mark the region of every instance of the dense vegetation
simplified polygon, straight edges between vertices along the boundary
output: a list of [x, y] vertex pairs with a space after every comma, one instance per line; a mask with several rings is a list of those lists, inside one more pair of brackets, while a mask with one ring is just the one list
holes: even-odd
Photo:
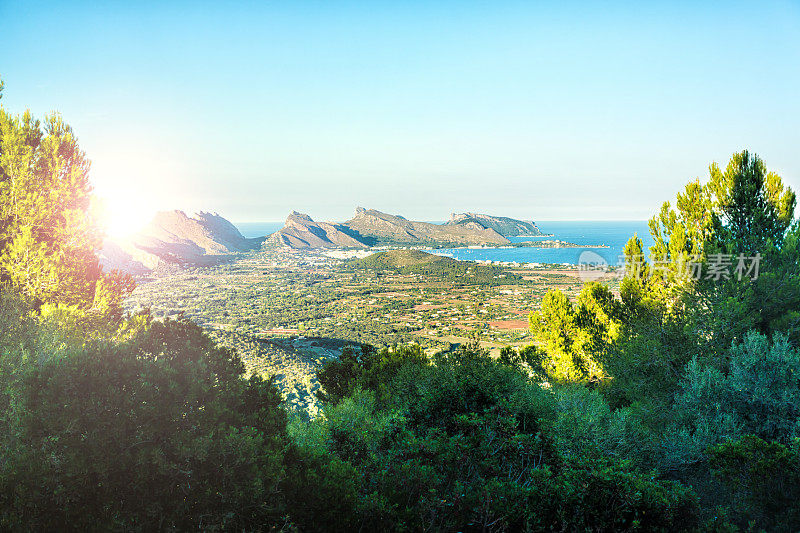
[[353, 259], [345, 267], [354, 270], [370, 270], [380, 272], [386, 271], [406, 275], [422, 275], [431, 276], [451, 283], [490, 286], [524, 283], [521, 277], [507, 272], [503, 268], [496, 266], [479, 264], [461, 261], [416, 250], [393, 250], [374, 254], [362, 259]]
[[[92, 220], [88, 165], [70, 129], [54, 116], [39, 124], [27, 114], [17, 117], [0, 111], [0, 530], [432, 530], [436, 531], [661, 530], [797, 530], [800, 526], [800, 350], [800, 223], [793, 221], [796, 198], [758, 158], [746, 152], [735, 154], [724, 171], [712, 164], [709, 183], [690, 182], [674, 209], [667, 203], [650, 224], [656, 243], [649, 264], [642, 261], [642, 242], [634, 235], [625, 250], [630, 264], [618, 296], [602, 284], [588, 283], [575, 301], [556, 290], [529, 319], [537, 343], [520, 350], [506, 349], [495, 360], [474, 344], [428, 358], [417, 345], [376, 349], [367, 344], [348, 347], [319, 372], [324, 415], [311, 420], [286, 410], [272, 380], [249, 375], [236, 352], [215, 345], [201, 328], [183, 319], [156, 320], [147, 312], [124, 316], [119, 305], [132, 288], [128, 277], [100, 272], [95, 255], [101, 234]], [[761, 255], [759, 276], [684, 276], [689, 259], [710, 271], [720, 256]]]

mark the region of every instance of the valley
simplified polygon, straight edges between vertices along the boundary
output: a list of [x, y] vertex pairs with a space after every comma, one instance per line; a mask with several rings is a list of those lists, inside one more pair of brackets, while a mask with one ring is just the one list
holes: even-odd
[[275, 376], [290, 406], [315, 414], [317, 407], [314, 393], [318, 388], [315, 373], [328, 358], [338, 356], [343, 345], [364, 343], [378, 346], [417, 343], [428, 353], [451, 349], [475, 339], [496, 356], [502, 346], [529, 344], [528, 315], [538, 309], [542, 296], [550, 289], [559, 289], [574, 297], [582, 286], [577, 270], [562, 266], [530, 268], [478, 264], [441, 257], [414, 250], [392, 250], [360, 259], [342, 259], [347, 255], [336, 251], [281, 248], [240, 254], [231, 262], [215, 266], [178, 268], [145, 277], [125, 304], [128, 312], [149, 308], [155, 317], [177, 317], [181, 314], [204, 327], [219, 342], [238, 349], [249, 370]]

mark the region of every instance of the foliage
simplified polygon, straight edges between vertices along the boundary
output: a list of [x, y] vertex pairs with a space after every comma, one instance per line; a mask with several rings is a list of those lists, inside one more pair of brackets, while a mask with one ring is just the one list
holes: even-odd
[[[697, 520], [696, 501], [688, 488], [640, 474], [613, 458], [562, 455], [551, 435], [557, 407], [556, 396], [532, 382], [516, 368], [491, 359], [472, 347], [438, 355], [430, 365], [410, 360], [374, 377], [380, 385], [365, 391], [358, 388], [327, 409], [325, 418], [295, 429], [295, 441], [309, 453], [334, 461], [348, 461], [357, 475], [358, 495], [355, 514], [349, 517], [347, 528], [410, 530], [414, 529], [480, 531], [575, 529], [618, 530], [690, 528]], [[380, 401], [373, 389], [386, 390]], [[320, 523], [308, 529], [324, 529]]]
[[[283, 450], [287, 444], [285, 412], [280, 409], [280, 397], [272, 384], [257, 377], [242, 378], [243, 363], [232, 352], [215, 347], [198, 327], [187, 322], [154, 322], [123, 343], [97, 342], [56, 352], [46, 349], [53, 344], [42, 338], [32, 350], [4, 343], [0, 388], [5, 405], [0, 442], [4, 457], [0, 467], [0, 522], [3, 528], [32, 530], [79, 529], [115, 529], [138, 530], [207, 528], [252, 529], [280, 523], [283, 511], [280, 484], [284, 475]], [[47, 329], [29, 334], [47, 336]]]
[[387, 271], [404, 275], [418, 275], [429, 276], [455, 283], [488, 286], [521, 284], [525, 283], [521, 276], [508, 272], [503, 268], [498, 266], [477, 264], [463, 261], [415, 250], [392, 250], [374, 254], [362, 259], [354, 259], [347, 262], [343, 268], [357, 270], [368, 270], [380, 272]]
[[[797, 197], [774, 172], [768, 172], [765, 163], [757, 156], [743, 151], [734, 154], [723, 172], [715, 162], [709, 168], [710, 179], [704, 186], [697, 180], [688, 184], [684, 193], [678, 195], [675, 211], [665, 202], [659, 214], [649, 222], [655, 244], [650, 251], [657, 275], [649, 275], [640, 286], [642, 295], [661, 304], [665, 312], [684, 316], [692, 330], [703, 337], [709, 356], [717, 357], [733, 342], [740, 342], [747, 330], [755, 328], [765, 333], [786, 330], [786, 326], [798, 327], [796, 312], [787, 320], [785, 315], [795, 310], [800, 298], [800, 270], [798, 266], [796, 227], [790, 232]], [[760, 255], [759, 274], [710, 276], [708, 267], [712, 260], [729, 261], [734, 270], [740, 258], [751, 258]], [[691, 261], [701, 265], [698, 280], [688, 268]]]
[[96, 304], [95, 311], [119, 319], [119, 303], [133, 290], [129, 276], [117, 273], [106, 274], [101, 271], [96, 254], [101, 244], [102, 236], [94, 214], [89, 176], [90, 163], [80, 149], [74, 131], [56, 114], [49, 115], [42, 121], [34, 119], [29, 111], [15, 117], [0, 106], [0, 282], [31, 299], [35, 304], [52, 303], [88, 309]]
[[[792, 222], [796, 197], [761, 160], [745, 151], [734, 155], [724, 171], [712, 163], [708, 184], [692, 181], [679, 196], [674, 210], [667, 202], [649, 224], [655, 243], [648, 263], [640, 239], [635, 234], [625, 247], [626, 275], [620, 284], [620, 298], [592, 298], [598, 305], [572, 304], [563, 294], [549, 293], [530, 321], [538, 345], [501, 354], [501, 362], [513, 368], [529, 369], [555, 383], [592, 383], [585, 361], [594, 361], [602, 371], [599, 387], [555, 385], [556, 415], [549, 428], [560, 455], [582, 461], [625, 458], [641, 472], [650, 468], [697, 488], [708, 528], [761, 527], [780, 530], [797, 529], [793, 500], [779, 497], [777, 489], [762, 481], [779, 464], [787, 464], [785, 472], [775, 473], [780, 488], [796, 482], [794, 466], [788, 466], [800, 422], [800, 370], [797, 346], [800, 323], [800, 221]], [[733, 257], [759, 254], [759, 275], [707, 276], [709, 264], [721, 253]], [[700, 265], [700, 276], [692, 278], [691, 263]], [[590, 294], [588, 283], [581, 295]], [[778, 502], [786, 508], [778, 513]]]
[[409, 363], [424, 365], [429, 362], [418, 345], [385, 348], [379, 351], [368, 345], [363, 345], [356, 349], [351, 346], [345, 346], [339, 358], [328, 361], [318, 373], [318, 378], [322, 387], [318, 394], [319, 398], [323, 401], [335, 403], [349, 395], [357, 388], [376, 390], [380, 390], [385, 381], [393, 376], [400, 368]]
[[[677, 391], [683, 370], [692, 356], [727, 373], [727, 351], [731, 344], [742, 342], [747, 332], [753, 330], [769, 335], [785, 332], [793, 343], [800, 341], [800, 261], [798, 250], [799, 223], [791, 224], [796, 201], [794, 193], [756, 156], [745, 151], [733, 155], [724, 172], [715, 163], [710, 166], [710, 180], [702, 185], [699, 180], [691, 181], [679, 195], [674, 209], [667, 202], [649, 224], [654, 243], [649, 264], [644, 255], [641, 241], [635, 234], [625, 247], [627, 270], [620, 287], [623, 321], [620, 337], [610, 348], [605, 368], [613, 379], [604, 392], [614, 405], [624, 406], [639, 401], [652, 401], [665, 406]], [[735, 274], [736, 257], [760, 254], [758, 276]], [[730, 257], [731, 275], [709, 276], [709, 263], [714, 258]]]
[[800, 507], [798, 503], [800, 496], [800, 440], [795, 439], [786, 445], [767, 441], [755, 436], [748, 435], [736, 440], [717, 445], [709, 450], [710, 460], [715, 475], [727, 485], [731, 492], [730, 496], [734, 511], [742, 525], [748, 524], [771, 531], [796, 531], [800, 525]]
[[623, 407], [639, 402], [649, 402], [652, 409], [658, 409], [656, 404], [665, 405], [671, 402], [687, 363], [700, 349], [701, 341], [686, 325], [685, 319], [667, 312], [655, 301], [644, 302], [640, 300], [632, 308], [623, 304], [623, 324], [618, 340], [607, 348], [604, 368], [610, 377], [600, 389], [613, 406]]
[[720, 428], [731, 425], [718, 422], [723, 417], [730, 418], [738, 434], [752, 434], [765, 439], [786, 442], [793, 437], [800, 437], [800, 352], [789, 344], [785, 336], [777, 335], [771, 344], [763, 334], [751, 332], [741, 344], [735, 345], [730, 349], [730, 373], [724, 374], [712, 366], [701, 366], [695, 359], [689, 364], [682, 382], [682, 390], [677, 399], [680, 409], [697, 422], [704, 422]]
[[727, 249], [728, 253], [740, 253], [755, 254], [781, 244], [786, 230], [792, 221], [796, 204], [796, 194], [784, 186], [780, 177], [773, 172], [768, 172], [764, 163], [757, 155], [751, 155], [747, 150], [734, 154], [723, 172], [715, 162], [710, 166], [710, 179], [707, 188], [714, 202], [714, 213], [722, 222], [721, 229], [715, 237], [719, 246]]
[[557, 382], [580, 381], [598, 381], [606, 376], [603, 366], [604, 352], [619, 336], [621, 324], [621, 307], [608, 288], [600, 283], [592, 282], [585, 285], [574, 306], [561, 291], [549, 291], [542, 300], [541, 310], [530, 315], [530, 328], [546, 357], [539, 361], [537, 370], [549, 379]]

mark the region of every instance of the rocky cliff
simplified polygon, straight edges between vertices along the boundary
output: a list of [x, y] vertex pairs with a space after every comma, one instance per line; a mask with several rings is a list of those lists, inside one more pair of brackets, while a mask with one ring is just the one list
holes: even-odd
[[495, 216], [484, 214], [466, 212], [468, 213], [455, 213], [451, 214], [451, 219], [448, 221], [447, 226], [457, 226], [473, 228], [477, 229], [480, 228], [492, 229], [501, 235], [506, 237], [519, 236], [535, 236], [542, 235], [541, 231], [533, 222], [520, 220], [507, 217]]
[[233, 224], [216, 213], [201, 212], [192, 217], [187, 216], [183, 211], [176, 210], [157, 213], [151, 222], [139, 232], [125, 239], [106, 241], [100, 253], [101, 264], [107, 269], [117, 269], [137, 274], [142, 274], [163, 264], [188, 264], [205, 265], [218, 263], [228, 255], [253, 249], [259, 245], [261, 240], [244, 238]]
[[355, 216], [343, 224], [364, 238], [372, 239], [375, 243], [425, 245], [459, 245], [463, 246], [491, 244], [497, 245], [510, 243], [508, 239], [493, 229], [476, 225], [442, 225], [408, 220], [401, 216], [392, 215], [371, 209], [357, 208]]
[[294, 211], [288, 216], [282, 229], [268, 237], [264, 245], [281, 245], [296, 249], [307, 248], [364, 248], [369, 246], [345, 225], [314, 221], [310, 216]]

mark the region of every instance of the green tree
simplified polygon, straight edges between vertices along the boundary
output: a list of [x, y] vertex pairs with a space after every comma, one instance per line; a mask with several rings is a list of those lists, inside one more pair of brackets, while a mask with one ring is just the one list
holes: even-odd
[[33, 118], [29, 110], [15, 117], [0, 106], [0, 282], [31, 298], [34, 302], [73, 305], [85, 309], [92, 307], [100, 283], [100, 302], [107, 302], [110, 285], [124, 292], [131, 284], [107, 280], [98, 263], [96, 252], [101, 245], [102, 237], [92, 206], [92, 190], [88, 176], [90, 163], [79, 147], [74, 131], [56, 114], [48, 115], [43, 122]]
[[[36, 328], [2, 347], [3, 358], [0, 373], [0, 397], [3, 401], [0, 423], [0, 530], [131, 530], [204, 529], [259, 530], [282, 525], [284, 512], [284, 451], [287, 445], [286, 416], [274, 384], [258, 377], [244, 378], [244, 365], [233, 352], [215, 346], [199, 327], [185, 321], [151, 322], [121, 344], [104, 340], [54, 349], [47, 328]], [[18, 341], [26, 335], [32, 339], [21, 348]]]
[[734, 154], [723, 172], [715, 162], [710, 166], [710, 178], [707, 188], [714, 202], [712, 213], [720, 219], [721, 231], [717, 232], [716, 239], [719, 245], [730, 253], [743, 253], [752, 255], [758, 252], [765, 253], [768, 249], [781, 244], [786, 230], [792, 221], [796, 204], [796, 195], [792, 190], [784, 186], [780, 177], [773, 172], [768, 172], [764, 163], [757, 155], [751, 155], [747, 150]]
[[665, 201], [659, 213], [650, 220], [649, 225], [655, 244], [650, 250], [653, 259], [660, 262], [663, 268], [658, 268], [662, 281], [676, 283], [676, 277], [683, 277], [680, 271], [690, 259], [701, 261], [708, 259], [709, 254], [720, 253], [754, 255], [782, 245], [785, 234], [793, 219], [796, 202], [796, 194], [785, 185], [776, 173], [767, 171], [765, 163], [757, 156], [745, 151], [733, 154], [724, 172], [715, 162], [709, 166], [709, 181], [703, 186], [698, 179], [686, 185], [684, 192], [678, 194], [675, 210]]
[[339, 358], [328, 361], [318, 373], [318, 377], [322, 388], [316, 395], [324, 402], [335, 403], [349, 395], [357, 388], [372, 390], [378, 392], [383, 392], [387, 383], [393, 378], [399, 368], [411, 363], [422, 365], [428, 364], [428, 359], [423, 353], [419, 345], [385, 348], [379, 351], [369, 345], [362, 345], [357, 347], [349, 346], [344, 347]]
[[[704, 426], [715, 427], [720, 430], [720, 438], [731, 435], [727, 427], [734, 428], [737, 435], [752, 434], [765, 439], [786, 442], [800, 434], [800, 351], [792, 347], [785, 336], [777, 334], [772, 342], [764, 335], [753, 331], [748, 334], [743, 342], [732, 346], [727, 354], [730, 361], [729, 372], [724, 373], [711, 365], [702, 365], [695, 359], [688, 365], [681, 383], [681, 391], [677, 398], [676, 407], [695, 429]], [[724, 418], [730, 422], [721, 422]]]
[[548, 292], [543, 299], [540, 311], [531, 314], [529, 318], [530, 328], [544, 357], [535, 364], [537, 372], [553, 381], [599, 381], [607, 377], [603, 365], [607, 351], [620, 334], [622, 311], [620, 304], [607, 287], [597, 282], [586, 283], [574, 307], [565, 294], [556, 290]]
[[[624, 307], [625, 325], [608, 368], [615, 378], [609, 391], [623, 405], [645, 397], [658, 397], [664, 402], [675, 392], [682, 370], [693, 355], [726, 371], [728, 349], [732, 343], [741, 342], [747, 332], [754, 329], [766, 334], [787, 332], [793, 341], [800, 340], [800, 261], [798, 257], [798, 224], [791, 225], [796, 202], [795, 194], [756, 156], [744, 151], [733, 155], [724, 172], [715, 162], [710, 166], [708, 183], [692, 180], [678, 196], [674, 210], [667, 201], [649, 224], [654, 241], [649, 260], [644, 258], [641, 242], [636, 235], [626, 244], [625, 253], [629, 267], [619, 288]], [[727, 272], [720, 276], [709, 276], [709, 265], [715, 261], [727, 265]], [[736, 270], [740, 262], [748, 269], [758, 265], [758, 275]]]
[[[555, 447], [551, 432], [557, 407], [553, 393], [530, 381], [525, 373], [469, 347], [434, 357], [434, 364], [421, 365], [412, 359], [393, 367], [382, 381], [386, 392], [381, 400], [373, 390], [357, 389], [326, 409], [326, 416], [296, 430], [295, 438], [303, 451], [331, 464], [331, 471], [346, 472], [345, 461], [356, 474], [357, 496], [353, 511], [338, 528], [451, 531], [652, 530], [690, 529], [697, 525], [697, 504], [691, 490], [677, 483], [662, 481], [652, 474], [642, 474], [612, 458], [564, 454]], [[304, 523], [309, 530], [330, 530], [327, 522]], [[345, 499], [350, 498], [350, 484], [343, 482]]]

